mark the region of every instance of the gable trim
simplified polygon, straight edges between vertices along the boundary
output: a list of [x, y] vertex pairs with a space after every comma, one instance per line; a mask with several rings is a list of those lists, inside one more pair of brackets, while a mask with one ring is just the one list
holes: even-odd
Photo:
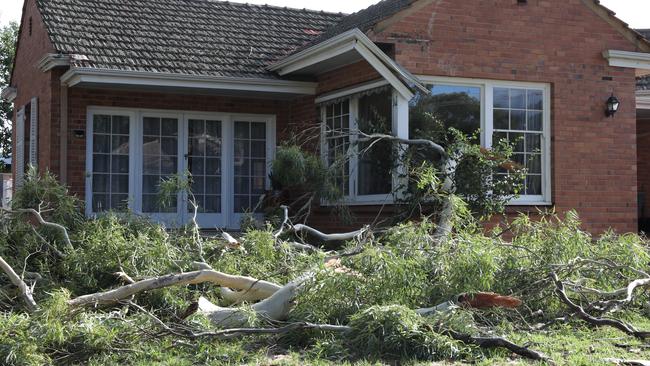
[[650, 53], [633, 52], [616, 50], [607, 50], [603, 52], [603, 57], [607, 59], [610, 66], [618, 67], [631, 68], [637, 69], [638, 76], [650, 73]]
[[13, 87], [6, 87], [1, 91], [0, 98], [5, 100], [10, 103], [14, 101], [17, 96], [17, 88]]
[[59, 67], [66, 67], [70, 66], [70, 61], [71, 57], [69, 55], [49, 53], [42, 58], [38, 61], [37, 66], [42, 72], [46, 72], [54, 68]]
[[222, 90], [250, 91], [307, 95], [316, 95], [316, 83], [310, 82], [255, 78], [243, 78], [208, 76], [137, 71], [129, 71], [73, 67], [61, 76], [61, 81], [71, 87], [81, 84], [93, 84], [139, 86], [171, 87], [180, 88]]
[[640, 50], [646, 52], [650, 52], [650, 43], [642, 35], [630, 28], [628, 24], [617, 17], [616, 18], [616, 13], [601, 4], [599, 0], [581, 0], [583, 4], [592, 10], [596, 14], [604, 20], [616, 30], [625, 38], [636, 46]]
[[427, 90], [419, 80], [389, 57], [360, 30], [355, 28], [290, 56], [269, 66], [268, 70], [276, 72], [280, 75], [287, 75], [309, 66], [317, 64], [325, 60], [330, 59], [350, 50], [355, 50], [384, 78], [405, 98], [409, 100], [414, 96], [409, 87], [414, 87], [423, 90]]

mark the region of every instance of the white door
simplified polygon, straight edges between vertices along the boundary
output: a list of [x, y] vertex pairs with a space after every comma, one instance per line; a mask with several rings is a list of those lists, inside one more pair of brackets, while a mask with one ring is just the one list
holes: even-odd
[[233, 202], [230, 217], [230, 227], [238, 227], [243, 214], [253, 214], [261, 217], [262, 208], [260, 204], [260, 199], [268, 187], [268, 176], [270, 159], [273, 154], [272, 147], [269, 143], [269, 133], [273, 133], [272, 129], [274, 128], [268, 119], [258, 118], [241, 118], [233, 117], [233, 124], [232, 167], [232, 189], [230, 193]]
[[155, 220], [171, 226], [177, 226], [182, 223], [182, 218], [178, 214], [182, 206], [179, 194], [174, 194], [169, 197], [163, 197], [160, 193], [160, 184], [165, 180], [171, 179], [181, 171], [179, 161], [183, 153], [181, 141], [182, 125], [182, 118], [178, 114], [144, 113], [141, 118], [141, 149], [140, 154], [142, 159], [141, 178], [138, 184], [140, 190], [141, 204], [140, 202], [141, 212], [151, 217]]
[[228, 121], [224, 118], [216, 116], [187, 115], [184, 127], [186, 132], [184, 160], [184, 165], [191, 176], [191, 194], [184, 203], [184, 215], [186, 221], [191, 220], [194, 213], [194, 207], [193, 203], [197, 205], [197, 222], [201, 228], [222, 228], [226, 226], [223, 194], [224, 190], [223, 174], [224, 160], [224, 135]]

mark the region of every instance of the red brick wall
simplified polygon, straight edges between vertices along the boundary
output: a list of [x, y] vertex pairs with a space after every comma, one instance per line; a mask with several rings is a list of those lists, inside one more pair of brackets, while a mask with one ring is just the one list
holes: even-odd
[[[635, 46], [579, 0], [554, 1], [544, 0], [529, 0], [527, 5], [518, 5], [516, 0], [468, 1], [437, 0], [415, 12], [407, 13], [396, 21], [380, 24], [371, 36], [375, 41], [396, 42], [396, 60], [414, 74], [538, 82], [550, 83], [552, 87], [552, 169], [553, 201], [558, 211], [577, 209], [583, 219], [585, 228], [598, 234], [610, 227], [620, 231], [635, 231], [637, 223], [635, 84], [634, 70], [608, 66], [601, 53], [608, 49], [636, 51]], [[620, 110], [613, 119], [604, 117], [604, 104], [612, 92], [622, 101]], [[611, 76], [612, 82], [602, 79]]]
[[360, 61], [319, 75], [318, 82], [317, 94], [321, 94], [363, 83], [381, 78], [381, 77], [372, 66], [365, 61]]
[[[18, 109], [30, 103], [32, 97], [37, 97], [39, 113], [38, 124], [39, 128], [38, 135], [38, 154], [39, 170], [43, 171], [50, 167], [52, 133], [51, 128], [51, 106], [53, 102], [51, 76], [51, 72], [43, 73], [37, 68], [37, 63], [45, 54], [54, 52], [53, 47], [49, 39], [43, 22], [34, 0], [27, 0], [24, 11], [15, 64], [11, 85], [17, 88], [17, 96], [14, 102], [15, 109], [14, 114], [14, 128]], [[29, 128], [29, 116], [26, 116], [26, 138]], [[28, 163], [29, 155], [25, 154], [25, 164]], [[15, 147], [15, 127], [13, 133], [14, 149]], [[31, 20], [31, 36], [29, 30], [30, 18]]]

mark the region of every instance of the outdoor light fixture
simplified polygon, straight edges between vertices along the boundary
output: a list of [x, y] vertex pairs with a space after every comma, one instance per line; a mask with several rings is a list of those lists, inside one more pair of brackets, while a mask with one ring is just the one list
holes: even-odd
[[606, 109], [605, 113], [607, 117], [612, 117], [618, 111], [620, 104], [619, 100], [615, 97], [613, 93], [612, 93], [611, 97], [607, 100], [606, 105]]

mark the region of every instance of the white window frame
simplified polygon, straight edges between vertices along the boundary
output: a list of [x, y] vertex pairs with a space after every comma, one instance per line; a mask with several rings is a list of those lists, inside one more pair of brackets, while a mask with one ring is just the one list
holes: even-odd
[[[186, 168], [186, 161], [182, 158], [187, 150], [187, 120], [192, 118], [222, 120], [222, 137], [224, 141], [222, 155], [222, 203], [223, 227], [238, 230], [242, 214], [234, 213], [233, 204], [234, 189], [232, 181], [234, 174], [234, 167], [229, 162], [233, 160], [234, 150], [233, 123], [237, 120], [266, 123], [266, 154], [267, 172], [270, 172], [276, 149], [276, 115], [268, 114], [255, 114], [174, 110], [140, 109], [113, 107], [89, 106], [87, 110], [86, 149], [86, 169], [85, 196], [86, 204], [85, 211], [87, 216], [91, 217], [99, 214], [92, 211], [92, 186], [93, 116], [97, 114], [122, 115], [128, 115], [130, 119], [129, 142], [129, 196], [128, 208], [136, 213], [141, 214], [142, 170], [142, 125], [143, 117], [150, 116], [179, 118], [179, 156], [178, 172], [184, 172]], [[153, 219], [165, 221], [172, 219], [177, 219], [173, 224], [183, 224], [189, 217], [185, 218], [187, 209], [185, 197], [179, 197], [178, 213], [152, 215]], [[265, 186], [267, 190], [272, 187], [267, 175]]]
[[[399, 176], [402, 171], [399, 167], [392, 173], [392, 191], [386, 194], [358, 195], [358, 155], [354, 152], [350, 157], [348, 174], [349, 194], [343, 197], [342, 203], [352, 206], [357, 205], [374, 205], [393, 204], [396, 197], [400, 196], [403, 192], [396, 192], [394, 187], [400, 187]], [[351, 134], [349, 139], [350, 145], [356, 152], [358, 137], [354, 132], [358, 131], [358, 104], [360, 97], [355, 94], [389, 84], [384, 81], [380, 81], [357, 86], [319, 98], [315, 101], [322, 103], [334, 99], [347, 99], [349, 103], [349, 126]], [[392, 119], [391, 134], [403, 138], [408, 139], [408, 101], [395, 89], [391, 88], [392, 96]], [[326, 107], [322, 105], [320, 109], [321, 125], [321, 158], [327, 165], [328, 147], [326, 139]], [[321, 203], [326, 206], [336, 203], [324, 201]], [[345, 98], [346, 94], [350, 97]]]
[[543, 130], [541, 135], [542, 141], [542, 195], [522, 195], [511, 200], [507, 205], [516, 206], [547, 206], [552, 204], [551, 135], [551, 85], [547, 83], [542, 83], [511, 81], [505, 81], [481, 79], [417, 75], [424, 84], [430, 84], [477, 87], [481, 88], [481, 146], [488, 148], [492, 148], [493, 122], [493, 94], [494, 88], [519, 88], [541, 90], [543, 94]]

